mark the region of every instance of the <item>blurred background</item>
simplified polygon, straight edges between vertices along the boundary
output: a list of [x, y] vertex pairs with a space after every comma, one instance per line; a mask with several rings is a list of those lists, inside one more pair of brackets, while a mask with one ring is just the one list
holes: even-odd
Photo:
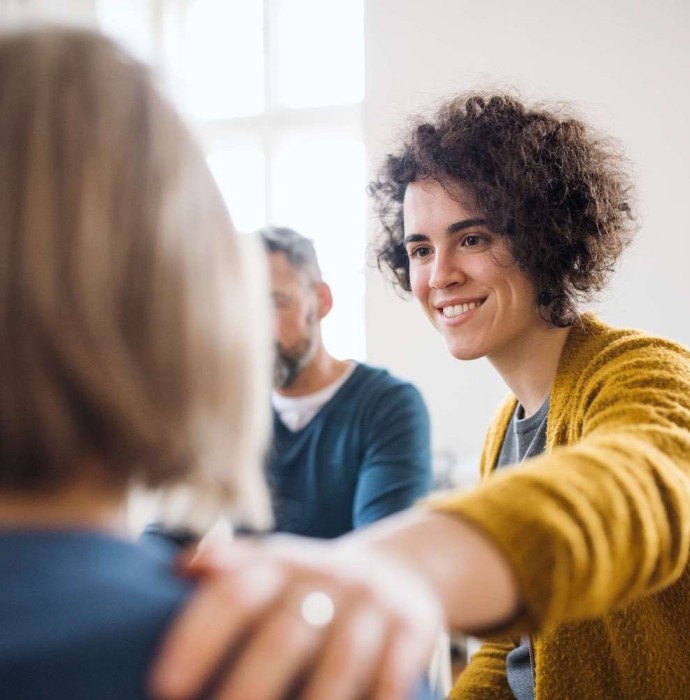
[[484, 0], [231, 0], [0, 0], [0, 24], [9, 27], [28, 22], [53, 21], [100, 27], [152, 65], [167, 93], [193, 122], [237, 226], [247, 232], [267, 223], [292, 226], [315, 241], [327, 279], [334, 289], [335, 307], [324, 328], [327, 345], [334, 354], [380, 364], [417, 384], [427, 400], [432, 417], [435, 464], [439, 482], [472, 483], [484, 427], [506, 390], [485, 361], [461, 363], [449, 357], [442, 342], [413, 303], [401, 299], [366, 262], [366, 242], [376, 231], [365, 192], [367, 182], [410, 114], [433, 109], [445, 95], [483, 85], [519, 90], [526, 98], [564, 101], [621, 142], [632, 163], [639, 189], [640, 232], [618, 269], [611, 289], [596, 307], [604, 320], [657, 332], [690, 345], [690, 248], [687, 204], [690, 197], [690, 95], [687, 89], [690, 64], [690, 4], [685, 0], [579, 0]]

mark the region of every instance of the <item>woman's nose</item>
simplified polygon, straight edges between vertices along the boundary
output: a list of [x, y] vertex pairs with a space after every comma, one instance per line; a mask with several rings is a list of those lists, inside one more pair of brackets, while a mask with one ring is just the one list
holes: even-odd
[[466, 277], [458, 262], [453, 256], [445, 255], [438, 255], [433, 263], [431, 274], [429, 280], [429, 286], [434, 289], [444, 289], [456, 285], [464, 284]]

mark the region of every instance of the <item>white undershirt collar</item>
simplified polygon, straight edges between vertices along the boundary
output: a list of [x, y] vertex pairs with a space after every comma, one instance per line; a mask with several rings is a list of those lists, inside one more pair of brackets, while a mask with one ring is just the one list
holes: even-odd
[[272, 404], [284, 425], [293, 432], [297, 432], [306, 426], [349, 378], [357, 367], [357, 362], [350, 360], [347, 369], [332, 383], [314, 393], [296, 397], [289, 397], [281, 395], [274, 390], [272, 394]]

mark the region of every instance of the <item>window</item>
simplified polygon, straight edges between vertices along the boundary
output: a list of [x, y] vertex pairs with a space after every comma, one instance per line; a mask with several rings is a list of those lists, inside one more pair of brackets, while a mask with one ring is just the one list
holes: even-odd
[[361, 107], [364, 91], [363, 0], [147, 0], [98, 0], [98, 13], [103, 27], [157, 68], [169, 92], [195, 125], [207, 153], [209, 163], [238, 228], [248, 232], [268, 223], [290, 226], [314, 240], [326, 280], [333, 288], [335, 306], [323, 326], [326, 345], [337, 356], [364, 359], [364, 346], [365, 160], [361, 121]]

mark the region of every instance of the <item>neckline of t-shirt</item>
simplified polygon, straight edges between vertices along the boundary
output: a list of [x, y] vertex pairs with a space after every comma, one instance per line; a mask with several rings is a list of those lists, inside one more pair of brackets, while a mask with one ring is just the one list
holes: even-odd
[[518, 402], [513, 415], [513, 424], [516, 431], [522, 433], [529, 431], [542, 422], [548, 414], [550, 399], [550, 394], [539, 409], [531, 416], [520, 418], [519, 415], [522, 405]]
[[314, 405], [324, 405], [333, 398], [352, 376], [359, 365], [355, 360], [348, 360], [349, 366], [341, 376], [325, 387], [315, 392], [306, 395], [295, 397], [289, 397], [278, 394], [274, 389], [272, 392], [272, 405], [277, 412], [293, 409], [301, 409], [308, 408]]

